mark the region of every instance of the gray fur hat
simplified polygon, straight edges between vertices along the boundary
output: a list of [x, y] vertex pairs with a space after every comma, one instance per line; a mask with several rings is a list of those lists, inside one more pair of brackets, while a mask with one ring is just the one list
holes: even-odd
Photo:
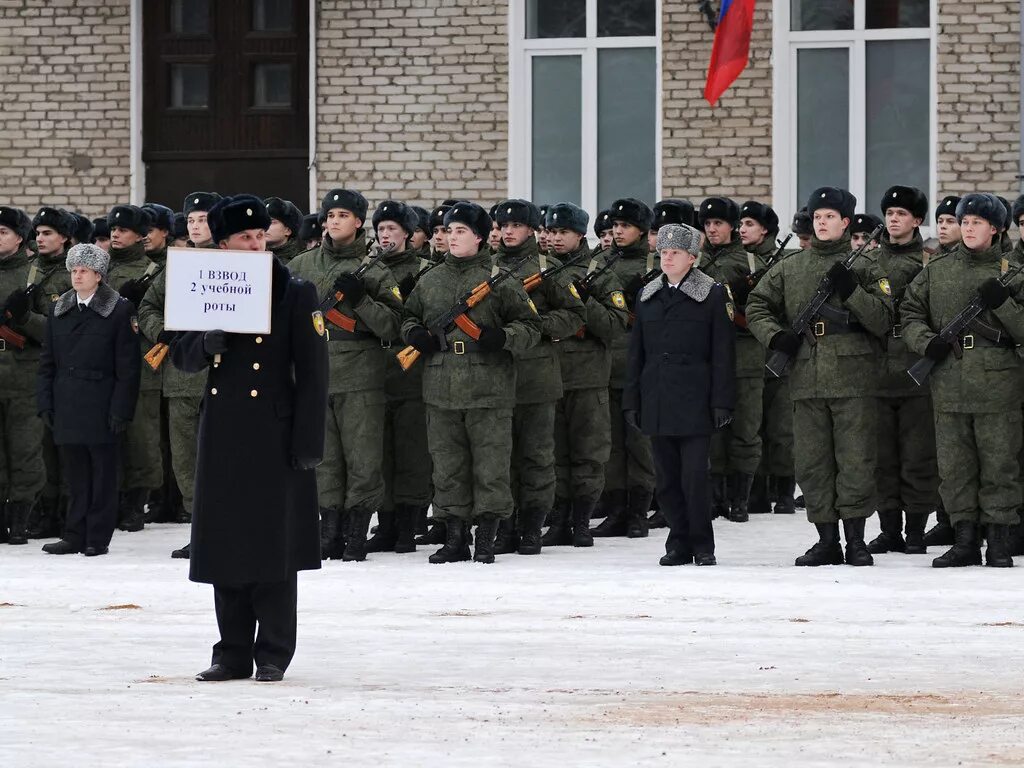
[[668, 224], [660, 228], [657, 235], [656, 248], [659, 251], [666, 249], [682, 249], [695, 256], [699, 254], [703, 241], [703, 234], [697, 229], [691, 226], [683, 224]]
[[82, 243], [74, 246], [68, 251], [66, 258], [66, 268], [69, 273], [76, 267], [86, 267], [106, 277], [110, 259], [108, 253], [94, 244]]

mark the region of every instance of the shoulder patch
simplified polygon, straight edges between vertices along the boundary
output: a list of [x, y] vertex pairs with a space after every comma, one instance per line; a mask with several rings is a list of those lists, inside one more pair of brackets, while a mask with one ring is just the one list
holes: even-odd
[[581, 298], [576, 287], [574, 283], [570, 283], [568, 287], [570, 292], [572, 296], [578, 300]]
[[623, 292], [619, 291], [613, 291], [611, 294], [611, 299], [614, 306], [619, 309], [626, 309], [627, 304], [624, 296]]
[[51, 294], [50, 299], [51, 303], [55, 303], [59, 300], [60, 296], [61, 295], [54, 293], [56, 294]]
[[889, 282], [887, 278], [883, 278], [878, 281], [879, 288], [887, 297], [892, 295], [891, 287]]
[[397, 286], [392, 286], [391, 291], [395, 297], [402, 301], [402, 296], [400, 290]]
[[137, 334], [140, 332], [138, 319], [136, 315], [132, 315], [130, 319], [130, 325], [134, 333]]
[[[727, 297], [727, 306], [731, 306], [731, 303], [735, 301], [730, 287], [727, 283], [721, 283], [725, 290]], [[730, 318], [732, 317], [732, 313], [730, 310]]]
[[539, 313], [532, 299], [528, 298], [527, 297], [527, 302], [534, 313], [539, 315]]
[[726, 301], [725, 305], [727, 314], [730, 321], [733, 322], [735, 318], [735, 307], [733, 302], [731, 299]]
[[323, 313], [319, 310], [317, 310], [312, 313], [312, 322], [315, 332], [321, 337], [325, 335], [326, 328]]

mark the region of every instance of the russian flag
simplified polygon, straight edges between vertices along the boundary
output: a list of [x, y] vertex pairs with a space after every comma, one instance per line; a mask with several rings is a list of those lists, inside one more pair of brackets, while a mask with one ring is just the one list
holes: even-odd
[[722, 0], [708, 71], [704, 97], [713, 107], [721, 96], [742, 72], [747, 65], [753, 22], [755, 0]]

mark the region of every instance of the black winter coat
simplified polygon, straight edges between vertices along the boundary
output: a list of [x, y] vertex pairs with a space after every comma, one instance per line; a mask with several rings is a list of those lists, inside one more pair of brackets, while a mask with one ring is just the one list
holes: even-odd
[[669, 287], [664, 275], [644, 287], [635, 306], [636, 321], [630, 338], [622, 408], [639, 412], [642, 432], [649, 435], [684, 436], [709, 434], [713, 431], [712, 408], [734, 410], [736, 395], [735, 362], [735, 330], [730, 315], [731, 308], [724, 287], [696, 268], [692, 268], [678, 289]]
[[291, 276], [286, 267], [274, 260], [270, 335], [228, 334], [228, 348], [217, 367], [203, 349], [203, 332], [182, 333], [172, 344], [173, 365], [188, 373], [208, 371], [200, 415], [191, 544], [190, 580], [200, 582], [231, 585], [284, 581], [297, 571], [320, 568], [319, 511], [315, 470], [293, 468], [293, 457], [319, 462], [323, 455], [328, 378], [328, 350], [314, 285]]
[[65, 293], [54, 303], [48, 321], [37, 377], [37, 407], [39, 413], [54, 412], [54, 442], [58, 445], [116, 443], [119, 438], [111, 432], [109, 425], [111, 415], [128, 422], [133, 418], [140, 387], [141, 357], [139, 353], [138, 326], [133, 305], [104, 283], [100, 283], [88, 306], [79, 312], [76, 292], [72, 290]]

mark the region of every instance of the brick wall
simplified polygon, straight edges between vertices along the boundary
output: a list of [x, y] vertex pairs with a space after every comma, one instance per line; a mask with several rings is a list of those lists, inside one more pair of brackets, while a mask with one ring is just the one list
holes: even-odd
[[703, 94], [713, 37], [706, 20], [692, 0], [662, 0], [662, 85], [663, 95], [662, 154], [662, 193], [664, 197], [681, 197], [697, 202], [709, 195], [727, 195], [742, 201], [748, 199], [770, 200], [772, 189], [772, 127], [771, 2], [764, 0], [756, 4], [749, 64], [744, 72], [712, 109], [704, 99]]
[[320, 195], [338, 184], [360, 189], [373, 205], [390, 196], [429, 207], [443, 198], [466, 196], [485, 203], [505, 196], [507, 187], [508, 120], [507, 0], [369, 0], [359, 3], [348, 0], [324, 0], [319, 3], [317, 54], [317, 176]]
[[114, 203], [125, 200], [129, 187], [129, 0], [4, 0], [0, 5], [0, 83], [3, 95], [3, 108], [0, 112], [0, 179], [4, 200], [34, 212], [44, 202], [73, 208], [91, 217], [104, 214]]
[[1013, 198], [1019, 193], [1020, 103], [1020, 52], [1019, 0], [967, 3], [956, 0], [938, 0], [938, 191], [943, 194], [960, 194], [971, 191], [987, 191]]

